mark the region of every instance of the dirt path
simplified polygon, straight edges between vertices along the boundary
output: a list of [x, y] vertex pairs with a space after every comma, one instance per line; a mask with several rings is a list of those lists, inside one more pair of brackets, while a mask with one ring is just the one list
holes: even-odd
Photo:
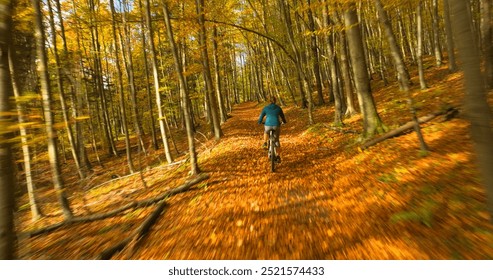
[[171, 205], [159, 223], [155, 227], [147, 243], [133, 256], [138, 259], [140, 251], [145, 258], [166, 259], [320, 259], [327, 258], [330, 236], [334, 221], [330, 218], [331, 210], [323, 205], [329, 200], [332, 181], [329, 170], [317, 170], [317, 160], [326, 160], [327, 155], [319, 152], [317, 156], [299, 132], [303, 130], [298, 111], [289, 110], [285, 112], [289, 124], [282, 127], [281, 143], [282, 147], [282, 161], [276, 173], [270, 173], [265, 153], [261, 148], [262, 126], [256, 123], [261, 108], [254, 103], [247, 103], [236, 107], [231, 118], [223, 127], [225, 135], [220, 144], [203, 160], [202, 168], [211, 174], [212, 179], [205, 188], [184, 195], [171, 201]]

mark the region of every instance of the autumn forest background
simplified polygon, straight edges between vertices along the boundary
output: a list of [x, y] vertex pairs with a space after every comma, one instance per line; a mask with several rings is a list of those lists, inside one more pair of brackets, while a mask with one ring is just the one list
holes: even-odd
[[[493, 86], [493, 37], [492, 0], [336, 0], [41, 0], [0, 1], [0, 259], [372, 259], [493, 259], [493, 142], [490, 92]], [[271, 172], [265, 151], [261, 149], [263, 128], [256, 123], [261, 110], [274, 95], [286, 114], [287, 123], [281, 127], [282, 162]]]

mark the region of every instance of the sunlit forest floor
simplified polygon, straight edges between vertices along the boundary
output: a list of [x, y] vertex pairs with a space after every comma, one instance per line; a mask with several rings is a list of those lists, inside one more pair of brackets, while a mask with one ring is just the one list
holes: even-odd
[[[461, 113], [449, 121], [439, 117], [422, 125], [424, 137], [430, 149], [429, 153], [420, 152], [416, 134], [412, 132], [386, 140], [363, 151], [357, 141], [361, 126], [360, 116], [355, 116], [345, 120], [345, 127], [332, 128], [333, 105], [318, 107], [314, 110], [315, 125], [308, 126], [307, 111], [293, 106], [284, 107], [288, 123], [281, 129], [282, 161], [275, 173], [270, 172], [265, 151], [261, 149], [262, 126], [255, 123], [264, 104], [246, 103], [235, 106], [230, 118], [223, 126], [224, 137], [217, 143], [197, 134], [200, 168], [211, 176], [186, 192], [170, 197], [167, 206], [147, 235], [116, 255], [114, 259], [170, 259], [174, 260], [276, 259], [493, 259], [493, 228], [488, 222], [485, 189], [481, 186], [466, 122], [462, 110], [463, 87], [461, 74], [448, 74], [445, 68], [427, 70], [429, 89], [414, 94], [420, 117], [450, 105], [459, 108]], [[61, 221], [61, 215], [46, 172], [46, 184], [38, 185], [39, 199], [44, 212], [51, 215], [32, 224], [26, 194], [18, 199], [19, 259], [95, 259], [104, 250], [123, 240], [146, 219], [156, 206], [127, 211], [121, 215], [98, 221], [67, 225], [52, 232], [28, 238], [22, 233]], [[70, 202], [75, 214], [79, 216], [105, 212], [133, 201], [153, 197], [185, 182], [188, 170], [187, 162], [167, 166], [161, 150], [143, 158], [142, 162], [153, 164], [139, 175], [125, 177], [126, 158], [103, 158], [104, 167], [95, 166], [93, 175], [83, 182], [71, 177], [70, 162], [64, 166]], [[371, 84], [382, 121], [391, 129], [412, 120], [406, 97], [394, 85], [383, 86], [382, 81], [375, 79]], [[186, 151], [186, 141], [176, 139], [178, 150]], [[111, 175], [122, 176], [112, 180]]]

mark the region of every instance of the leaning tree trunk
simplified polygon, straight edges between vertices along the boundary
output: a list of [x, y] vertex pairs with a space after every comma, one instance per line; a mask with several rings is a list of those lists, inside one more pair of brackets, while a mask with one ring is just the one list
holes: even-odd
[[344, 13], [344, 19], [350, 56], [358, 100], [363, 121], [363, 131], [362, 135], [363, 139], [371, 137], [376, 134], [384, 131], [385, 128], [378, 114], [371, 91], [370, 82], [368, 74], [363, 45], [363, 42], [355, 6], [353, 2]]
[[487, 92], [485, 89], [481, 71], [480, 54], [479, 48], [475, 44], [474, 34], [471, 28], [471, 19], [467, 10], [466, 1], [460, 0], [450, 0], [451, 17], [455, 43], [457, 47], [462, 66], [464, 72], [466, 93], [465, 98], [465, 104], [466, 116], [470, 123], [470, 132], [476, 152], [479, 167], [486, 190], [487, 194], [487, 205], [490, 215], [490, 222], [493, 222], [493, 144], [493, 135], [492, 126], [493, 116], [487, 100]]
[[171, 25], [167, 3], [163, 2], [163, 6], [164, 16], [170, 47], [173, 54], [174, 62], [180, 83], [180, 87], [182, 91], [182, 98], [183, 114], [185, 122], [188, 142], [191, 170], [191, 174], [194, 175], [200, 173], [197, 161], [197, 157], [195, 149], [194, 130], [192, 124], [192, 120], [190, 112], [191, 111], [189, 97], [188, 89], [183, 72], [183, 67], [181, 63], [180, 56], [174, 39], [173, 30]]
[[61, 174], [61, 170], [57, 152], [56, 132], [54, 128], [54, 118], [52, 108], [52, 96], [49, 81], [49, 77], [47, 68], [48, 62], [45, 49], [45, 40], [44, 29], [42, 19], [42, 13], [39, 0], [31, 0], [35, 15], [35, 29], [37, 46], [36, 50], [38, 62], [38, 72], [40, 79], [44, 114], [48, 145], [48, 153], [54, 187], [56, 194], [64, 215], [65, 219], [71, 219], [73, 216], [68, 200], [63, 189], [63, 182]]
[[399, 85], [402, 91], [409, 91], [409, 82], [410, 80], [409, 75], [403, 60], [402, 55], [397, 44], [397, 41], [394, 34], [392, 30], [391, 24], [387, 14], [380, 0], [374, 0], [376, 8], [378, 12], [378, 17], [383, 28], [390, 47], [391, 53], [398, 75]]
[[[10, 140], [13, 135], [4, 130], [0, 130], [0, 260], [14, 259], [15, 255], [15, 239], [14, 218], [13, 216], [15, 208], [14, 193], [15, 181], [13, 169], [13, 163]], [[8, 55], [11, 39], [11, 1], [2, 1], [0, 4], [0, 127], [7, 127], [11, 125], [10, 110], [10, 98], [12, 94], [12, 87], [8, 64]]]
[[145, 0], [145, 6], [146, 10], [145, 12], [147, 28], [147, 33], [149, 38], [150, 54], [152, 69], [153, 76], [154, 88], [156, 99], [156, 106], [158, 110], [158, 119], [160, 127], [161, 137], [163, 142], [165, 153], [166, 159], [169, 164], [173, 162], [173, 158], [171, 154], [166, 127], [166, 115], [163, 110], [160, 89], [160, 88], [157, 59], [156, 56], [156, 50], [154, 40], [154, 31], [152, 25], [150, 10], [151, 5], [150, 0]]
[[396, 41], [395, 36], [392, 30], [391, 24], [387, 14], [380, 0], [375, 0], [375, 4], [378, 11], [378, 16], [381, 23], [385, 31], [386, 36], [389, 44], [396, 69], [398, 73], [399, 78], [399, 82], [401, 90], [406, 93], [415, 127], [415, 130], [420, 144], [421, 150], [425, 151], [429, 150], [424, 140], [418, 120], [414, 103], [413, 98], [410, 92], [410, 81], [409, 76]]

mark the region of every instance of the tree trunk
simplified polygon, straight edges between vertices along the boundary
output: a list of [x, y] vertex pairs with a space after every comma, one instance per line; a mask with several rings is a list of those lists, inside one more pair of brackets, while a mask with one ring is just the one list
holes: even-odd
[[446, 38], [447, 40], [447, 46], [448, 64], [448, 68], [450, 72], [455, 72], [457, 69], [457, 65], [456, 63], [454, 49], [455, 49], [454, 44], [452, 31], [451, 26], [450, 11], [449, 4], [449, 0], [443, 0], [444, 17]]
[[54, 128], [54, 120], [52, 108], [52, 96], [49, 84], [49, 77], [47, 67], [48, 62], [44, 46], [45, 46], [45, 38], [42, 18], [42, 14], [39, 1], [35, 0], [31, 0], [35, 15], [35, 26], [37, 47], [36, 50], [38, 62], [38, 73], [40, 77], [41, 88], [45, 122], [48, 145], [48, 153], [50, 165], [52, 172], [52, 177], [56, 195], [60, 204], [65, 219], [71, 219], [73, 216], [68, 200], [63, 189], [64, 188], [61, 173], [57, 150], [56, 132]]
[[422, 56], [423, 54], [423, 43], [422, 16], [422, 3], [418, 1], [417, 8], [416, 16], [417, 18], [417, 51], [416, 51], [418, 66], [419, 79], [420, 83], [420, 88], [423, 90], [427, 88], [427, 87], [424, 75], [423, 62]]
[[57, 42], [57, 35], [53, 10], [51, 5], [51, 1], [47, 1], [50, 23], [50, 32], [52, 36], [53, 46], [53, 51], [55, 59], [56, 67], [56, 80], [59, 91], [60, 101], [64, 123], [68, 138], [73, 159], [74, 159], [75, 166], [80, 178], [83, 179], [85, 176], [80, 163], [81, 161], [77, 150], [72, 128], [70, 124], [68, 109], [67, 109], [64, 85], [62, 77], [62, 73], [61, 69], [62, 67], [58, 51]]
[[[79, 65], [77, 61], [74, 68], [77, 70], [72, 74], [68, 69], [64, 69], [64, 73], [71, 81], [71, 92], [70, 97], [72, 101], [73, 108], [72, 115], [76, 120], [80, 117], [80, 111], [82, 110], [83, 106], [82, 98], [83, 96], [81, 84], [81, 68], [78, 68]], [[80, 168], [84, 174], [92, 168], [90, 161], [89, 161], [85, 145], [85, 140], [81, 122], [77, 121], [75, 123], [75, 133], [74, 140], [79, 160]], [[55, 0], [60, 29], [60, 33], [62, 40], [63, 47], [62, 58], [63, 65], [70, 65], [69, 63], [74, 57], [69, 54], [66, 37], [61, 5], [59, 0]], [[77, 42], [79, 45], [79, 38], [77, 38]], [[77, 31], [77, 36], [79, 36], [79, 31]]]
[[[346, 32], [343, 30], [338, 33], [339, 41], [339, 52], [335, 50], [335, 53], [339, 55], [340, 65], [340, 74], [343, 82], [344, 94], [346, 98], [346, 107], [345, 116], [352, 116], [357, 114], [355, 107], [355, 102], [354, 100], [350, 72], [350, 68], [348, 58], [348, 54]], [[345, 24], [340, 20], [340, 16], [338, 14], [334, 13], [333, 19], [336, 19], [337, 24], [341, 25]]]
[[189, 150], [190, 161], [191, 169], [191, 174], [194, 175], [200, 173], [200, 169], [198, 165], [196, 152], [195, 147], [194, 133], [194, 129], [192, 124], [192, 120], [190, 112], [191, 111], [190, 104], [188, 89], [183, 72], [183, 68], [175, 41], [171, 24], [169, 14], [167, 3], [163, 1], [163, 6], [164, 18], [170, 46], [173, 56], [174, 60], [175, 68], [177, 72], [181, 90], [182, 90], [182, 107], [185, 123], [187, 135]]
[[398, 75], [399, 84], [402, 91], [409, 91], [409, 81], [410, 83], [409, 75], [403, 60], [394, 34], [387, 14], [380, 0], [374, 0], [378, 13], [378, 17], [383, 28], [391, 50], [391, 53]]
[[215, 85], [216, 97], [217, 97], [220, 116], [220, 120], [221, 124], [227, 121], [227, 117], [224, 99], [222, 91], [223, 91], [223, 88], [221, 82], [220, 68], [218, 54], [218, 39], [217, 28], [215, 25], [213, 28], [213, 59], [214, 65], [215, 81]]
[[319, 52], [319, 48], [317, 44], [317, 37], [315, 34], [315, 23], [311, 6], [311, 0], [306, 0], [308, 7], [307, 9], [308, 25], [310, 33], [310, 40], [311, 56], [313, 71], [315, 78], [315, 87], [317, 91], [318, 105], [323, 105], [325, 102], [323, 97], [321, 76], [320, 65]]
[[195, 0], [196, 8], [197, 9], [198, 23], [200, 27], [199, 32], [199, 44], [201, 49], [203, 73], [206, 87], [206, 93], [210, 102], [212, 127], [216, 141], [221, 138], [223, 134], [221, 129], [219, 116], [218, 111], [218, 103], [217, 99], [214, 94], [214, 90], [210, 68], [207, 44], [207, 35], [205, 25], [204, 0]]
[[492, 8], [492, 0], [481, 0], [481, 38], [482, 54], [485, 71], [485, 83], [488, 90], [493, 88], [493, 35]]
[[109, 116], [105, 94], [105, 89], [103, 83], [102, 66], [100, 54], [101, 54], [101, 49], [98, 38], [98, 27], [94, 18], [96, 12], [94, 2], [94, 0], [89, 0], [90, 12], [91, 38], [92, 51], [93, 57], [92, 56], [95, 82], [95, 90], [100, 98], [100, 102], [102, 110], [102, 121], [101, 125], [108, 147], [108, 154], [118, 156], [118, 152], [115, 145], [111, 129], [111, 124]]
[[131, 146], [129, 137], [129, 133], [126, 116], [126, 111], [124, 91], [123, 84], [122, 75], [120, 65], [119, 53], [120, 53], [118, 40], [117, 37], [116, 22], [115, 13], [114, 0], [110, 0], [109, 4], [111, 12], [112, 20], [112, 33], [115, 51], [115, 66], [117, 73], [117, 80], [118, 86], [117, 90], [119, 93], [119, 103], [122, 126], [125, 141], [127, 162], [130, 174], [134, 172], [134, 168], [131, 151]]
[[288, 40], [292, 50], [295, 55], [294, 61], [296, 68], [296, 74], [298, 86], [298, 89], [300, 93], [301, 105], [302, 108], [308, 108], [308, 113], [309, 123], [313, 125], [312, 105], [306, 97], [305, 92], [311, 96], [310, 93], [305, 90], [305, 82], [304, 75], [301, 63], [301, 57], [300, 52], [295, 42], [293, 31], [292, 32], [293, 26], [291, 20], [289, 9], [286, 5], [285, 1], [281, 0], [278, 0], [278, 4], [280, 8], [281, 15], [285, 29], [287, 33]]
[[156, 99], [156, 104], [158, 111], [158, 119], [160, 127], [161, 137], [164, 145], [165, 155], [168, 163], [172, 163], [173, 161], [168, 140], [168, 136], [166, 130], [166, 123], [167, 121], [165, 113], [163, 111], [161, 98], [157, 59], [156, 56], [156, 50], [154, 42], [154, 31], [152, 25], [150, 10], [151, 5], [150, 0], [145, 0], [146, 15], [147, 33], [149, 38], [150, 50], [150, 55], [152, 67], [153, 78], [154, 84], [154, 88]]
[[[83, 98], [86, 103], [87, 116], [93, 116], [91, 106], [88, 95], [88, 90], [86, 73], [83, 71], [84, 67], [83, 58], [82, 53], [84, 53], [85, 48], [82, 47], [81, 40], [81, 30], [79, 21], [76, 21], [76, 40], [77, 44], [76, 53], [82, 54], [77, 57], [74, 71], [75, 75], [75, 91], [77, 95], [77, 102], [80, 110], [83, 110]], [[101, 167], [102, 165], [97, 147], [93, 118], [88, 118], [89, 126], [89, 130], [91, 138], [91, 144], [93, 148], [94, 153], [98, 162]], [[87, 154], [85, 151], [85, 144], [84, 136], [81, 130], [80, 125], [76, 125], [77, 129], [77, 136], [79, 148], [82, 152], [80, 153], [85, 155], [83, 156], [87, 159]], [[74, 10], [74, 15], [77, 19], [76, 5], [75, 0], [72, 0], [72, 7]], [[99, 118], [99, 113], [95, 115]], [[87, 55], [85, 51], [86, 57], [91, 57]], [[61, 9], [59, 9], [59, 13], [61, 13]], [[90, 165], [88, 163], [88, 168]]]
[[[142, 40], [143, 59], [145, 80], [145, 85], [147, 100], [147, 107], [150, 117], [150, 125], [149, 123], [151, 133], [152, 143], [154, 150], [158, 150], [159, 146], [158, 145], [155, 129], [154, 111], [152, 102], [150, 85], [149, 72], [148, 60], [147, 49], [147, 44], [146, 33], [142, 32], [141, 36]], [[142, 19], [141, 22], [141, 30], [146, 30], [145, 25], [146, 12], [141, 0], [139, 0], [139, 5]], [[149, 38], [150, 41], [153, 38]]]
[[362, 116], [363, 122], [363, 139], [371, 137], [377, 133], [383, 132], [385, 128], [377, 112], [373, 97], [372, 95], [363, 46], [363, 42], [362, 38], [355, 5], [351, 3], [348, 10], [344, 11], [344, 19], [351, 61], [354, 77], [357, 95]]
[[[442, 65], [442, 55], [440, 37], [440, 32], [438, 20], [439, 19], [438, 10], [438, 0], [432, 0], [432, 23], [433, 37], [434, 55], [435, 53], [436, 66], [439, 67]], [[418, 3], [421, 4], [421, 1]]]
[[378, 11], [379, 17], [381, 23], [384, 28], [389, 45], [391, 49], [392, 57], [398, 73], [399, 81], [400, 86], [401, 90], [407, 94], [408, 100], [409, 105], [413, 120], [414, 120], [415, 130], [417, 134], [421, 149], [425, 151], [429, 150], [424, 140], [419, 124], [417, 117], [412, 95], [410, 93], [410, 79], [399, 49], [396, 42], [395, 36], [392, 29], [388, 16], [380, 0], [375, 0], [375, 4]]
[[480, 66], [480, 52], [475, 42], [474, 34], [471, 28], [471, 19], [468, 12], [466, 2], [462, 0], [450, 0], [452, 27], [454, 35], [454, 40], [457, 47], [462, 66], [464, 72], [466, 93], [465, 98], [465, 104], [466, 116], [470, 123], [470, 133], [475, 147], [478, 164], [486, 190], [487, 196], [487, 205], [490, 215], [490, 222], [493, 223], [493, 144], [493, 136], [492, 125], [493, 115], [487, 101], [487, 92], [486, 92]]
[[25, 175], [28, 194], [32, 217], [32, 221], [35, 221], [42, 217], [42, 213], [40, 208], [37, 203], [35, 192], [33, 179], [32, 175], [31, 156], [31, 151], [30, 147], [28, 143], [28, 136], [26, 128], [24, 124], [25, 122], [25, 112], [24, 107], [21, 102], [21, 96], [20, 91], [17, 84], [16, 73], [14, 63], [13, 53], [10, 49], [8, 58], [9, 60], [10, 73], [12, 81], [12, 87], [16, 101], [16, 106], [18, 118], [20, 135], [21, 135], [21, 142], [23, 154], [24, 171]]
[[131, 43], [131, 35], [129, 29], [129, 25], [127, 21], [127, 15], [128, 11], [127, 2], [129, 0], [125, 0], [122, 2], [123, 8], [122, 16], [123, 30], [123, 38], [121, 38], [122, 48], [122, 54], [124, 54], [125, 62], [124, 64], [126, 69], [127, 76], [128, 82], [128, 86], [130, 90], [130, 97], [132, 112], [132, 117], [135, 131], [137, 135], [137, 145], [139, 146], [139, 150], [144, 152], [144, 154], [147, 154], [145, 146], [143, 140], [143, 133], [141, 121], [139, 114], [137, 98], [136, 86], [135, 81], [134, 66], [131, 48], [130, 49]]
[[[15, 181], [13, 169], [14, 163], [12, 156], [10, 141], [13, 135], [4, 130], [0, 130], [0, 260], [15, 259], [15, 230], [14, 223], [15, 199], [14, 195]], [[3, 1], [0, 5], [0, 126], [5, 127], [12, 125], [10, 115], [10, 99], [12, 95], [12, 87], [8, 64], [8, 55], [11, 41], [11, 1]]]

